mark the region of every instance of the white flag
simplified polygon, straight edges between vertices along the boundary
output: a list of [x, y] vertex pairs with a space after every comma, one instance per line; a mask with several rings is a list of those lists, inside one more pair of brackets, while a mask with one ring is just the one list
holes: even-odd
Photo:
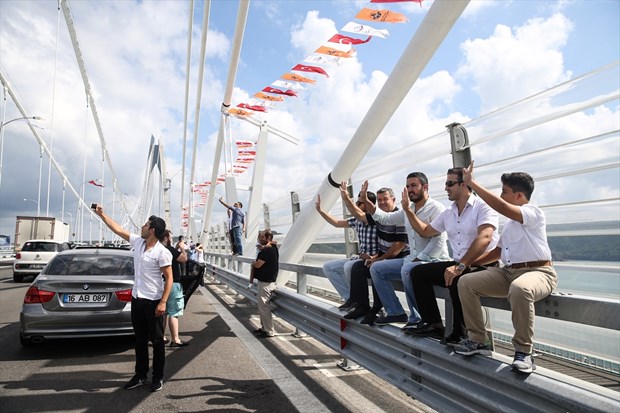
[[385, 29], [376, 29], [369, 26], [360, 24], [353, 22], [348, 22], [341, 30], [341, 31], [358, 34], [360, 34], [385, 38], [389, 37], [389, 32]]
[[272, 82], [272, 85], [279, 87], [281, 87], [287, 89], [296, 90], [300, 90], [305, 89], [302, 85], [296, 82], [288, 82], [280, 80], [275, 80], [277, 81]]
[[333, 64], [342, 65], [342, 58], [336, 56], [332, 56], [320, 54], [314, 54], [305, 58], [304, 62], [319, 64]]

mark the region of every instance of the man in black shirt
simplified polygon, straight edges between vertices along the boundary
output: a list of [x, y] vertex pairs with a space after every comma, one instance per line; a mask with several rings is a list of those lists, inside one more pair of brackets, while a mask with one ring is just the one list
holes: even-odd
[[254, 279], [258, 280], [258, 290], [259, 294], [258, 309], [261, 321], [261, 327], [255, 331], [260, 338], [275, 337], [275, 331], [273, 327], [272, 315], [269, 303], [273, 292], [276, 288], [276, 280], [279, 268], [279, 253], [275, 241], [273, 241], [273, 235], [270, 230], [265, 230], [258, 233], [258, 243], [257, 247], [259, 251], [256, 259], [252, 264], [250, 276], [250, 284]]

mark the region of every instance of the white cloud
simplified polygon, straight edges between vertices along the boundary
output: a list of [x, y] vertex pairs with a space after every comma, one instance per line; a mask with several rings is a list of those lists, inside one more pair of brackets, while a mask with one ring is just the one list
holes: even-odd
[[465, 62], [457, 73], [460, 77], [471, 78], [475, 83], [474, 89], [483, 103], [482, 112], [487, 112], [538, 92], [570, 78], [571, 72], [564, 69], [562, 50], [572, 29], [572, 24], [564, 15], [556, 14], [547, 19], [534, 18], [527, 21], [523, 26], [512, 29], [504, 25], [497, 25], [493, 34], [487, 39], [473, 39], [465, 41], [461, 46], [465, 57]]

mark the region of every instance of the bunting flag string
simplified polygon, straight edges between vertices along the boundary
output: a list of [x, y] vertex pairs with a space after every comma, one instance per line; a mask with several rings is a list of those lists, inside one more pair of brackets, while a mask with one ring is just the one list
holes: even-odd
[[370, 0], [370, 3], [389, 3], [408, 2], [412, 2], [420, 4], [421, 7], [422, 5], [422, 1], [424, 0]]

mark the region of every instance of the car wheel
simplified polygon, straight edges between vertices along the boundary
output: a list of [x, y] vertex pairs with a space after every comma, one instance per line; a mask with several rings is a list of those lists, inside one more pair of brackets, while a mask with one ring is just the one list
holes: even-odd
[[13, 273], [13, 278], [14, 282], [18, 282], [18, 283], [23, 281], [23, 277], [25, 277], [21, 274]]

